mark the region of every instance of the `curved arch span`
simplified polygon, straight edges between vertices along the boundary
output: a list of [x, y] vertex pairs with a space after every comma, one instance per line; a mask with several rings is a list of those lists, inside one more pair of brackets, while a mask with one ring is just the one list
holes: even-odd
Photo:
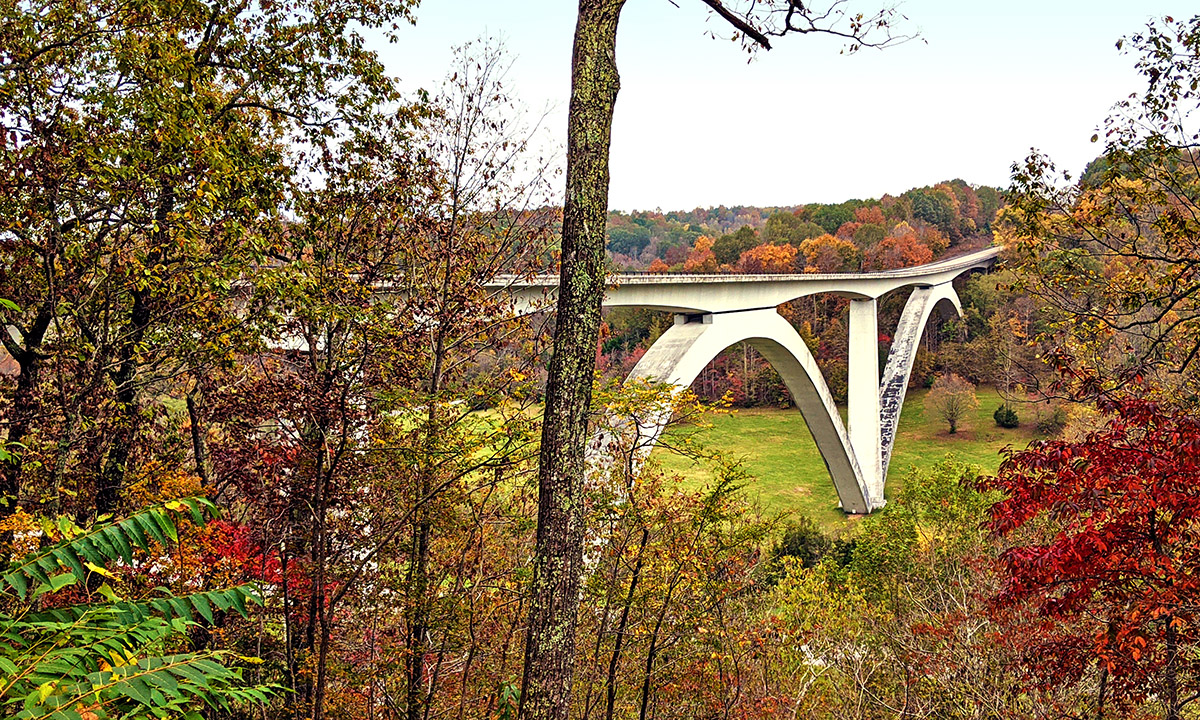
[[[874, 509], [846, 430], [828, 387], [810, 351], [793, 327], [772, 308], [725, 314], [706, 315], [697, 322], [682, 322], [677, 318], [676, 324], [660, 337], [634, 368], [629, 377], [668, 383], [680, 388], [688, 388], [702, 370], [721, 352], [738, 342], [748, 342], [766, 358], [785, 382], [814, 439], [833, 481], [844, 510], [853, 513], [867, 513]], [[656, 425], [642, 430], [647, 448], [655, 443], [667, 419], [663, 418]]]
[[951, 283], [947, 282], [939, 285], [915, 288], [910, 295], [898, 323], [880, 384], [880, 434], [882, 461], [882, 477], [886, 478], [898, 423], [906, 393], [917, 349], [928, 320], [935, 309], [946, 315], [956, 313], [960, 318], [963, 314], [961, 302]]

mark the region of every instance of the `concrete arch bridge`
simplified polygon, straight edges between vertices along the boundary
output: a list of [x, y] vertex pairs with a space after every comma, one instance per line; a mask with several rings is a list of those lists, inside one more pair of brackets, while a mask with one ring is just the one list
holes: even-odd
[[[614, 275], [603, 303], [605, 307], [634, 307], [673, 312], [676, 323], [653, 344], [629, 375], [686, 389], [714, 357], [736, 343], [747, 342], [764, 356], [780, 374], [811, 432], [835, 486], [844, 511], [865, 514], [884, 506], [884, 486], [898, 421], [920, 337], [933, 310], [963, 312], [951, 281], [963, 274], [993, 266], [1001, 248], [993, 247], [963, 256], [894, 271], [847, 274], [734, 275]], [[778, 305], [821, 292], [849, 298], [848, 423], [844, 424], [821, 371], [800, 335], [777, 311]], [[490, 287], [511, 294], [519, 314], [552, 309], [557, 276], [522, 280], [499, 278]], [[894, 339], [882, 374], [878, 366], [877, 299], [890, 291], [912, 287], [894, 335]], [[661, 417], [639, 430], [653, 445], [669, 417]]]

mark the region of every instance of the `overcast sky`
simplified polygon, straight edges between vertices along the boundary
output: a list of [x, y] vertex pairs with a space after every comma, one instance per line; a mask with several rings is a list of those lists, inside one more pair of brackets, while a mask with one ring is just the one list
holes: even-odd
[[[790, 205], [873, 197], [960, 176], [973, 184], [1005, 185], [1011, 164], [1036, 147], [1049, 153], [1061, 167], [1080, 170], [1099, 150], [1088, 141], [1114, 102], [1140, 88], [1129, 57], [1116, 51], [1115, 40], [1141, 28], [1152, 15], [1191, 15], [1180, 2], [1077, 0], [909, 0], [898, 7], [922, 39], [883, 51], [865, 50], [853, 56], [838, 55], [842, 44], [832, 37], [784, 37], [750, 63], [738, 44], [705, 36], [708, 29], [729, 33], [697, 0], [629, 0], [622, 15], [617, 50], [622, 83], [615, 116], [610, 203], [614, 209], [682, 209], [720, 205]], [[415, 27], [402, 29], [400, 43], [378, 47], [390, 71], [408, 87], [436, 89], [449, 66], [452, 47], [483, 35], [501, 35], [515, 58], [510, 87], [533, 109], [552, 107], [548, 122], [549, 141], [560, 149], [565, 137], [571, 46], [577, 4], [570, 0], [423, 0]], [[850, 0], [864, 11], [871, 0]]]

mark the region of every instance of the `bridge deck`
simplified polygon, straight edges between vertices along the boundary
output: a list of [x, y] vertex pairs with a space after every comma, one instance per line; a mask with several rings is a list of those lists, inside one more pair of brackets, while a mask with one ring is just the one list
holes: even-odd
[[[742, 282], [752, 283], [860, 281], [918, 278], [926, 275], [970, 269], [995, 258], [1001, 251], [1002, 247], [990, 247], [978, 251], [921, 265], [887, 271], [852, 273], [780, 273], [776, 274], [666, 273], [661, 274], [641, 273], [618, 273], [610, 276], [610, 284], [616, 286], [635, 284], [661, 285], [666, 284], [696, 284]], [[501, 276], [491, 285], [511, 287], [527, 286], [556, 287], [559, 281], [558, 275], [545, 275], [510, 283], [502, 283], [503, 279], [513, 276]]]
[[[804, 296], [821, 293], [831, 293], [853, 298], [871, 299], [906, 286], [930, 286], [942, 284], [969, 270], [990, 267], [1003, 248], [991, 247], [979, 251], [918, 266], [880, 272], [823, 274], [819, 273], [783, 274], [617, 274], [610, 277], [604, 305], [608, 307], [633, 306], [683, 313], [721, 313], [773, 307]], [[523, 313], [549, 309], [560, 278], [548, 275], [529, 278], [499, 276], [487, 287], [513, 295]]]

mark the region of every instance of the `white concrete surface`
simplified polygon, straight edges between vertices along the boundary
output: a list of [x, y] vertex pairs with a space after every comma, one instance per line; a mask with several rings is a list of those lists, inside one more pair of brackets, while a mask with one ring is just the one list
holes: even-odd
[[[748, 341], [780, 374], [809, 427], [835, 486], [844, 511], [864, 514], [883, 507], [886, 477], [899, 416], [920, 337], [934, 308], [962, 309], [951, 282], [964, 272], [991, 267], [1002, 248], [995, 247], [931, 264], [881, 273], [776, 275], [615, 275], [604, 301], [605, 307], [639, 307], [676, 312], [676, 324], [656, 341], [629, 376], [668, 384], [679, 390], [687, 388], [712, 359], [731, 345]], [[850, 297], [848, 366], [848, 429], [843, 422], [819, 367], [799, 334], [775, 309], [783, 303], [820, 292]], [[632, 434], [632, 452], [626, 461], [637, 465], [652, 448], [669, 418], [670, 407], [651, 409], [646, 417], [608, 423], [615, 429], [599, 433], [589, 451], [592, 462], [607, 462], [617, 432]], [[518, 314], [553, 309], [557, 277], [531, 279], [498, 278], [489, 287], [512, 298]], [[882, 294], [905, 287], [914, 287], [898, 325], [881, 380], [879, 367], [877, 301]]]

